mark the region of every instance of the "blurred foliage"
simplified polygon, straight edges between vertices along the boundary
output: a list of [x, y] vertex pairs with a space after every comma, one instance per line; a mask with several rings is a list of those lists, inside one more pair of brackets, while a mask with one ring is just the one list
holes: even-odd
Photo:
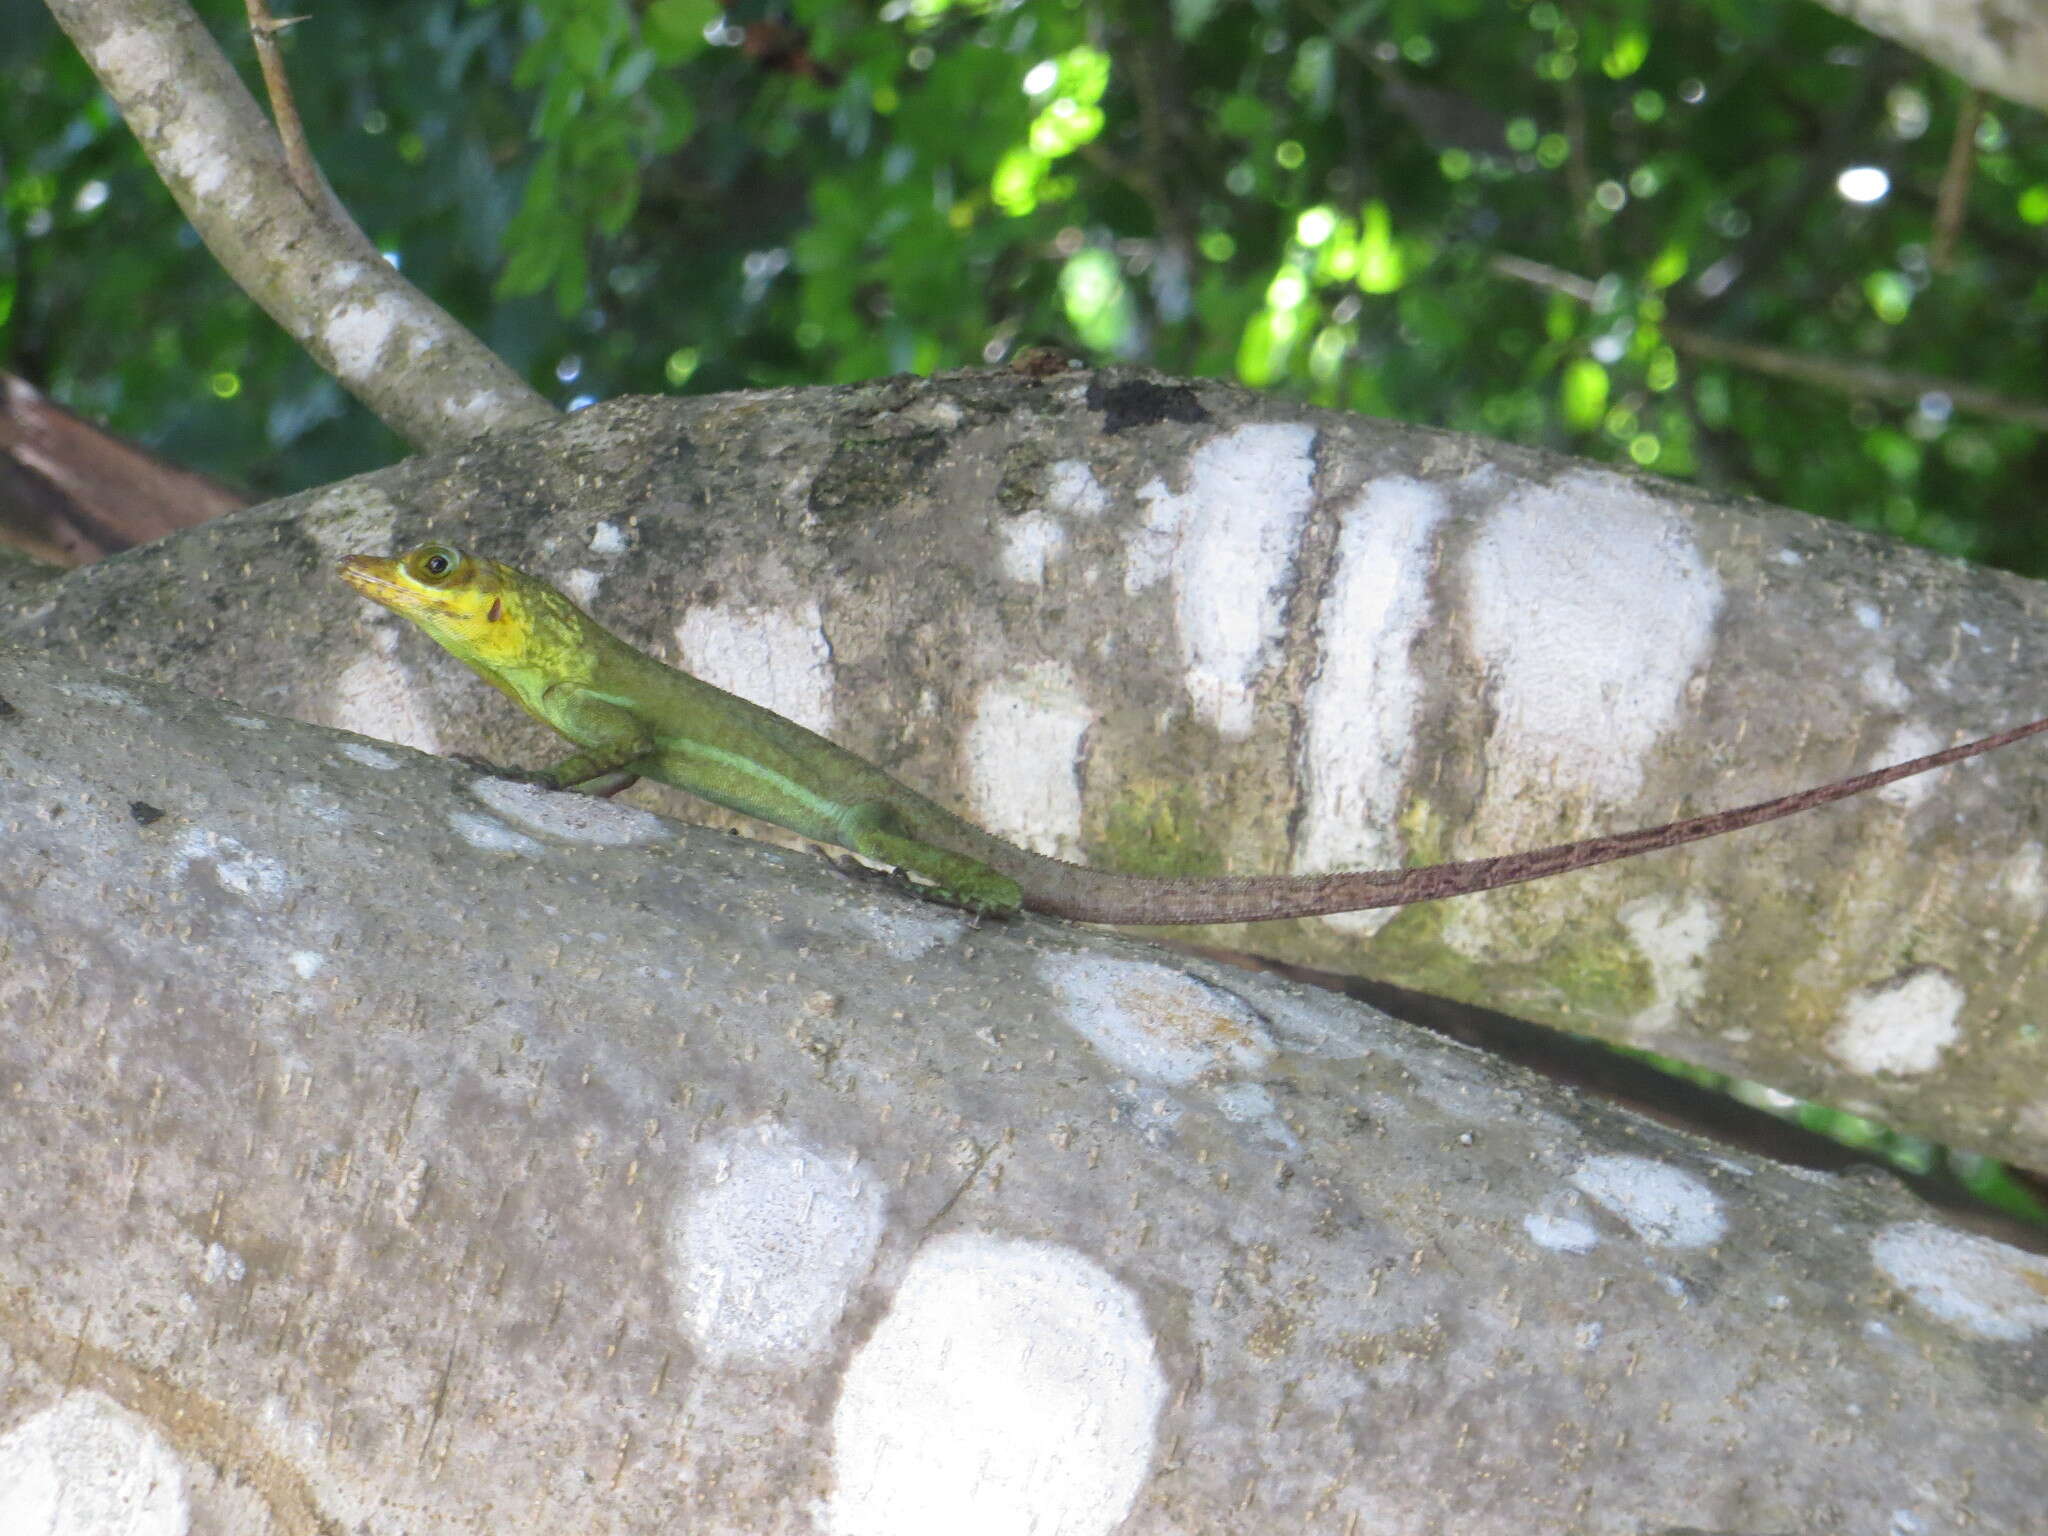
[[1622, 1057], [1646, 1063], [1665, 1073], [1733, 1098], [1888, 1164], [1909, 1175], [1942, 1174], [1973, 1199], [2025, 1226], [2048, 1230], [2048, 1205], [2025, 1179], [2000, 1161], [1892, 1129], [1861, 1115], [1790, 1095], [1779, 1090], [1658, 1053], [1608, 1042], [1605, 1047]]
[[[2046, 461], [2034, 428], [1962, 410], [1939, 388], [1880, 402], [1690, 358], [1666, 336], [1687, 329], [1837, 364], [1928, 376], [2036, 403], [2048, 395], [2048, 136], [2037, 116], [1993, 99], [1975, 128], [1964, 224], [1947, 266], [1936, 271], [1935, 206], [1964, 94], [1952, 77], [1816, 7], [1761, 0], [1563, 5], [1551, 0], [1177, 0], [1165, 7], [1062, 0], [886, 0], [878, 5], [650, 0], [359, 0], [286, 33], [290, 68], [315, 147], [343, 199], [410, 276], [563, 404], [625, 392], [781, 385], [1000, 361], [1028, 343], [1244, 381], [1325, 403], [1636, 464], [1829, 515], [2035, 574], [2048, 573], [2048, 534], [2030, 512]], [[0, 0], [1, 363], [173, 457], [270, 494], [389, 461], [401, 446], [333, 387], [217, 273], [64, 40], [33, 0]], [[254, 81], [239, 5], [205, 0], [201, 13]], [[1503, 256], [1570, 280], [1568, 292], [1501, 273]]]

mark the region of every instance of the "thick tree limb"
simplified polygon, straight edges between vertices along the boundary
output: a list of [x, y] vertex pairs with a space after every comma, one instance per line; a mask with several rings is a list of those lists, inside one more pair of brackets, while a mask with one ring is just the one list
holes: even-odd
[[0, 370], [0, 543], [67, 565], [82, 564], [249, 504], [247, 498], [205, 475], [167, 461], [137, 443], [118, 437], [48, 399], [23, 379]]
[[295, 185], [277, 136], [223, 54], [184, 0], [49, 0], [49, 7], [116, 103], [185, 214], [233, 279], [380, 419], [421, 448], [454, 448], [486, 433], [548, 421], [556, 411], [463, 326], [403, 278], [331, 199], [308, 199]]
[[1870, 0], [1819, 0], [1830, 10], [1948, 69], [1972, 85], [2015, 102], [2048, 111], [2048, 9], [2035, 0]]
[[170, 1530], [485, 1529], [747, 1532], [1393, 1530], [1642, 1532], [1648, 1530], [2033, 1532], [2048, 1482], [2038, 1447], [2048, 1261], [1935, 1225], [1888, 1184], [1797, 1175], [1611, 1113], [1330, 996], [1039, 919], [981, 928], [798, 856], [706, 834], [19, 651], [0, 652], [0, 733], [0, 1177], [9, 1193], [0, 1252], [0, 1525], [28, 1499], [125, 1493], [131, 1526]]
[[[333, 557], [446, 536], [550, 576], [639, 643], [813, 724], [993, 828], [1055, 853], [1146, 872], [1315, 870], [1490, 854], [1764, 798], [2038, 716], [2048, 699], [2034, 662], [2048, 651], [2045, 590], [1813, 519], [1470, 439], [1288, 405], [1223, 387], [1118, 375], [1031, 380], [1004, 374], [598, 407], [550, 430], [396, 468], [226, 519], [0, 601], [0, 636], [390, 738], [532, 764], [558, 745], [428, 643], [350, 597], [329, 574]], [[1762, 830], [1570, 877], [1402, 913], [1209, 931], [1208, 941], [1392, 981], [1693, 1059], [1963, 1145], [2048, 1167], [2048, 1109], [2040, 1090], [2048, 856], [2040, 828], [2048, 754], [2022, 746], [1912, 785]]]

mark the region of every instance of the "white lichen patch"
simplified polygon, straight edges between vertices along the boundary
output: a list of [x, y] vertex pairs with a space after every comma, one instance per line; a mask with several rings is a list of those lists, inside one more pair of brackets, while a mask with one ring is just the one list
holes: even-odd
[[1589, 1252], [1598, 1246], [1600, 1240], [1598, 1230], [1587, 1222], [1576, 1217], [1535, 1210], [1524, 1215], [1521, 1225], [1529, 1238], [1540, 1247], [1550, 1251], [1577, 1254]]
[[1048, 952], [1039, 957], [1038, 969], [1063, 1006], [1065, 1020], [1115, 1066], [1139, 1078], [1171, 1086], [1186, 1086], [1211, 1073], [1249, 1074], [1262, 1070], [1277, 1049], [1262, 1020], [1237, 998], [1169, 966], [1095, 955]]
[[238, 1253], [217, 1242], [207, 1243], [202, 1255], [199, 1278], [207, 1285], [238, 1285], [246, 1276], [247, 1269], [246, 1262]]
[[1654, 1247], [1687, 1249], [1710, 1245], [1722, 1236], [1727, 1225], [1721, 1202], [1708, 1185], [1694, 1175], [1647, 1157], [1619, 1154], [1590, 1156], [1572, 1175], [1570, 1182], [1610, 1213], [1622, 1220], [1639, 1238]]
[[672, 841], [675, 834], [669, 824], [647, 812], [592, 795], [544, 790], [536, 786], [491, 776], [481, 776], [470, 783], [470, 792], [481, 804], [526, 828], [561, 840], [601, 846], [637, 846]]
[[365, 301], [343, 304], [331, 313], [316, 333], [316, 340], [323, 343], [331, 356], [338, 377], [348, 381], [362, 381], [372, 374], [385, 350], [409, 318], [410, 307], [394, 294], [374, 293]]
[[1137, 492], [1147, 511], [1127, 550], [1125, 589], [1134, 594], [1170, 577], [1177, 634], [1187, 690], [1196, 713], [1226, 738], [1248, 735], [1254, 718], [1254, 686], [1281, 639], [1284, 604], [1295, 570], [1298, 542], [1312, 506], [1315, 430], [1303, 424], [1250, 424], [1211, 439], [1189, 456], [1184, 489], [1176, 493], [1157, 480]]
[[1656, 1035], [1679, 1024], [1699, 997], [1704, 986], [1704, 959], [1720, 932], [1720, 923], [1714, 905], [1698, 895], [1680, 899], [1661, 894], [1630, 901], [1618, 909], [1618, 919], [1649, 967], [1656, 1000], [1638, 1012], [1629, 1024], [1638, 1037]]
[[[1304, 701], [1306, 721], [1301, 737], [1302, 820], [1292, 856], [1295, 874], [1396, 866], [1404, 861], [1397, 825], [1425, 688], [1413, 651], [1431, 618], [1430, 581], [1436, 535], [1449, 510], [1441, 491], [1412, 479], [1398, 476], [1374, 482], [1342, 516], [1332, 579], [1319, 616], [1320, 662]], [[1398, 915], [1397, 908], [1329, 915], [1322, 921], [1347, 933], [1370, 934]]]
[[394, 755], [364, 742], [346, 742], [337, 749], [342, 755], [363, 766], [380, 771], [394, 771], [401, 766], [401, 760]]
[[830, 733], [835, 718], [832, 656], [816, 602], [806, 601], [788, 610], [722, 604], [698, 606], [689, 612], [675, 631], [685, 669], [705, 680], [821, 733]]
[[181, 43], [172, 32], [149, 25], [135, 27], [114, 25], [95, 44], [81, 41], [96, 72], [100, 75], [139, 139], [150, 148], [168, 182], [183, 182], [194, 196], [212, 205], [232, 223], [249, 199], [233, 148], [239, 127], [208, 92], [191, 90], [176, 70]]
[[1844, 1002], [1841, 1021], [1825, 1042], [1829, 1054], [1851, 1070], [1868, 1076], [1883, 1073], [1906, 1075], [1928, 1072], [1940, 1064], [1944, 1052], [1959, 1036], [1958, 1020], [1967, 997], [1958, 983], [1941, 970], [1927, 966], [1882, 987], [1856, 991]]
[[1286, 1049], [1310, 1056], [1331, 1059], [1353, 1059], [1370, 1054], [1373, 1038], [1365, 1011], [1334, 1005], [1323, 997], [1301, 997], [1269, 989], [1259, 995], [1259, 1007], [1272, 1032]]
[[165, 1438], [147, 1421], [96, 1391], [75, 1391], [0, 1435], [0, 1532], [23, 1536], [186, 1536], [190, 1520], [183, 1467]]
[[270, 727], [270, 722], [260, 717], [238, 714], [230, 714], [222, 717], [225, 724], [251, 732], [267, 731]]
[[1487, 751], [1487, 799], [1475, 831], [1510, 848], [1526, 827], [1555, 832], [1554, 808], [1562, 794], [1595, 811], [1641, 790], [1644, 758], [1666, 734], [1684, 728], [1688, 685], [1710, 661], [1714, 625], [1723, 600], [1722, 584], [1698, 551], [1687, 523], [1622, 477], [1602, 472], [1573, 472], [1551, 486], [1519, 489], [1490, 512], [1469, 551], [1466, 574], [1472, 644], [1485, 672], [1495, 720]]
[[1859, 675], [1858, 682], [1863, 697], [1869, 704], [1885, 710], [1902, 710], [1911, 700], [1910, 692], [1898, 675], [1892, 659], [1888, 657], [1876, 657], [1865, 663]]
[[329, 723], [341, 729], [438, 755], [442, 749], [438, 730], [407, 669], [390, 653], [395, 636], [389, 627], [380, 625], [374, 634], [379, 650], [351, 664], [336, 681], [326, 712]]
[[[1873, 770], [1937, 752], [1950, 743], [1924, 723], [1902, 722], [1890, 732], [1883, 747], [1867, 766]], [[1875, 797], [1890, 804], [1910, 809], [1927, 802], [1956, 769], [1951, 767], [1917, 775], [1882, 787], [1873, 792]]]
[[295, 976], [302, 981], [314, 979], [326, 966], [326, 958], [318, 952], [300, 949], [290, 952], [285, 959]]
[[854, 1155], [816, 1149], [785, 1127], [770, 1124], [724, 1134], [698, 1146], [668, 1222], [665, 1247], [678, 1319], [701, 1355], [711, 1363], [783, 1366], [814, 1360], [829, 1348], [832, 1332], [872, 1264], [883, 1231], [886, 1197], [880, 1182]]
[[2031, 913], [2040, 913], [2048, 904], [2048, 853], [2038, 841], [2030, 841], [2009, 854], [1999, 866], [1994, 882], [2014, 904]]
[[603, 578], [599, 573], [582, 567], [576, 567], [566, 572], [560, 580], [560, 589], [578, 605], [588, 610], [594, 605], [602, 586]]
[[128, 692], [110, 685], [76, 682], [59, 682], [55, 690], [80, 702], [115, 709], [138, 718], [151, 718], [153, 713], [148, 706]]
[[194, 825], [183, 832], [173, 851], [172, 875], [182, 878], [193, 865], [204, 865], [224, 891], [268, 905], [281, 899], [291, 884], [287, 867], [281, 860], [255, 852], [236, 838]]
[[459, 810], [449, 813], [447, 819], [451, 828], [464, 842], [482, 851], [532, 857], [542, 854], [545, 846], [495, 818]]
[[1872, 1238], [1871, 1258], [1878, 1271], [1931, 1316], [1979, 1337], [2016, 1343], [2048, 1328], [2048, 1258], [2028, 1253], [1982, 1235], [1956, 1230], [1926, 1220], [1889, 1225]]
[[1063, 460], [1052, 464], [1047, 471], [1043, 494], [1047, 508], [1056, 513], [1088, 518], [1097, 517], [1107, 509], [1110, 499], [1089, 465], [1078, 460]]
[[965, 916], [927, 916], [921, 913], [914, 915], [900, 907], [874, 905], [861, 910], [862, 921], [888, 956], [900, 960], [913, 960], [944, 943], [950, 943], [967, 930], [968, 920]]
[[1138, 1297], [1092, 1260], [1063, 1246], [963, 1233], [934, 1240], [918, 1253], [881, 1323], [847, 1366], [832, 1423], [834, 1489], [823, 1511], [825, 1530], [839, 1536], [1107, 1536], [1125, 1519], [1149, 1471], [1167, 1386]]
[[1041, 853], [1072, 856], [1082, 832], [1081, 766], [1083, 740], [1095, 717], [1066, 665], [1049, 660], [1038, 662], [990, 682], [975, 695], [972, 716], [962, 737], [962, 773], [974, 819], [990, 831]]
[[511, 403], [503, 392], [491, 388], [472, 391], [462, 396], [441, 398], [434, 401], [434, 410], [443, 422], [472, 436], [481, 436], [492, 428]]
[[604, 556], [615, 556], [626, 552], [629, 546], [627, 534], [618, 524], [608, 521], [601, 521], [593, 527], [589, 540], [589, 548], [593, 553]]
[[298, 783], [290, 786], [286, 792], [286, 799], [293, 811], [301, 817], [335, 827], [347, 827], [353, 825], [356, 819], [354, 813], [321, 785], [312, 783]]
[[1277, 1122], [1277, 1105], [1270, 1090], [1258, 1083], [1232, 1083], [1219, 1090], [1215, 1096], [1216, 1107], [1226, 1118], [1238, 1123], [1269, 1124]]
[[1007, 579], [1020, 584], [1044, 586], [1048, 564], [1059, 556], [1066, 544], [1066, 532], [1057, 520], [1041, 512], [1027, 512], [1005, 521], [1001, 531], [1000, 568]]

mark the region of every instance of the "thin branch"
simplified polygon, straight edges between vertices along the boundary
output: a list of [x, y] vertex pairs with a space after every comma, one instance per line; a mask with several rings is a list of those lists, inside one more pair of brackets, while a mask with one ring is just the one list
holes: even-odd
[[1973, 88], [1965, 91], [1937, 200], [1930, 263], [1934, 271], [1947, 271], [1953, 262], [1955, 248], [1964, 219], [1967, 197], [1975, 162], [1975, 138], [1982, 111], [1982, 93]]
[[1593, 215], [1594, 191], [1587, 142], [1587, 118], [1583, 91], [1574, 72], [1561, 83], [1560, 92], [1565, 110], [1568, 153], [1565, 169], [1568, 192], [1572, 203], [1572, 219], [1582, 255], [1588, 264], [1597, 268], [1603, 264]]
[[[1851, 395], [1915, 403], [1932, 392], [1945, 396], [1956, 409], [1992, 419], [2009, 421], [2039, 430], [2048, 430], [2048, 404], [2020, 399], [1949, 379], [1786, 351], [1766, 345], [1729, 340], [1667, 321], [1659, 324], [1659, 332], [1674, 349], [1694, 357], [1730, 363], [1756, 373], [1795, 380]], [[1491, 258], [1490, 266], [1498, 274], [1591, 304], [1597, 286], [1581, 276], [1522, 257], [1504, 254]]]
[[404, 279], [331, 200], [308, 200], [293, 177], [278, 136], [213, 38], [183, 0], [47, 0], [49, 8], [114, 101], [186, 216], [231, 277], [353, 394], [403, 437], [422, 448], [457, 447], [487, 433], [552, 421], [558, 412], [462, 325]]
[[310, 204], [332, 196], [313, 157], [293, 97], [277, 34], [307, 17], [271, 18], [266, 0], [244, 0], [250, 30], [272, 108], [272, 114], [293, 181]]

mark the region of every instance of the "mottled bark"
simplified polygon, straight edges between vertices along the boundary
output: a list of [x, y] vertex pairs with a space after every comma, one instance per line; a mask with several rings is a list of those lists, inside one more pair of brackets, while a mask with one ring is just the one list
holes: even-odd
[[[421, 746], [537, 763], [559, 746], [448, 657], [333, 581], [332, 557], [443, 535], [550, 576], [635, 641], [827, 732], [985, 824], [1046, 851], [1161, 874], [1324, 869], [1495, 853], [1763, 798], [2036, 716], [2048, 703], [2028, 660], [2048, 651], [2043, 588], [1809, 518], [1497, 445], [1291, 405], [1210, 384], [968, 375], [941, 380], [599, 407], [549, 430], [401, 466], [235, 516], [0, 601], [0, 637]], [[1389, 980], [1686, 1057], [1972, 1147], [2048, 1166], [2048, 1103], [2041, 1090], [2048, 975], [2036, 962], [2048, 891], [2039, 813], [2048, 755], [2028, 746], [1789, 823], [1583, 874], [1403, 913], [1210, 931], [1210, 941]], [[704, 815], [679, 795], [647, 801]]]
[[2022, 105], [2048, 111], [2048, 7], [2039, 0], [1819, 0], [1825, 7], [1948, 69], [1968, 83]]
[[486, 780], [450, 764], [15, 650], [0, 655], [0, 1084], [0, 1220], [0, 1527], [196, 1532], [482, 1529], [835, 1533], [1535, 1532], [2031, 1532], [2039, 1527], [2048, 1261], [1933, 1224], [1889, 1183], [1804, 1176], [1635, 1121], [1328, 995], [1041, 919], [980, 927], [795, 854], [682, 828], [631, 809]]

